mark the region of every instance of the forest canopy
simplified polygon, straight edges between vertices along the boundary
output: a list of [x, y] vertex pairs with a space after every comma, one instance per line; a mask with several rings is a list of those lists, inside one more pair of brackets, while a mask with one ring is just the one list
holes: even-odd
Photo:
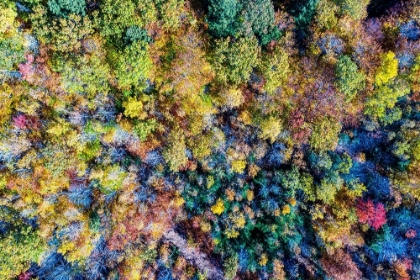
[[420, 33], [420, 1], [333, 0], [1, 0], [0, 5], [0, 279], [92, 280], [113, 279], [216, 279], [323, 279], [346, 280], [373, 279], [420, 279]]

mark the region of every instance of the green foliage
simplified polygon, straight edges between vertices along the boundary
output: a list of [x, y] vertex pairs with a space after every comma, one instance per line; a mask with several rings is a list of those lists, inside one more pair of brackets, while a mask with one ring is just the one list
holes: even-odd
[[100, 93], [106, 95], [111, 90], [108, 82], [109, 78], [110, 69], [107, 63], [101, 60], [101, 58], [94, 54], [90, 56], [86, 55], [80, 58], [80, 60], [74, 62], [70, 61], [66, 62], [61, 76], [61, 80], [64, 90], [71, 94], [77, 94], [84, 95], [91, 99]]
[[88, 161], [93, 159], [97, 156], [101, 149], [101, 145], [99, 139], [94, 140], [96, 141], [92, 141], [85, 144], [83, 150], [78, 155], [79, 159], [83, 160], [84, 161]]
[[343, 13], [348, 15], [355, 20], [359, 20], [364, 19], [367, 15], [367, 6], [369, 5], [370, 1], [371, 0], [364, 0], [358, 1], [348, 0], [338, 1], [336, 0], [337, 4], [339, 4]]
[[287, 52], [283, 48], [277, 47], [273, 53], [263, 53], [262, 57], [261, 64], [258, 68], [266, 81], [264, 85], [264, 89], [270, 94], [276, 93], [276, 90], [284, 84], [287, 79], [290, 70]]
[[317, 7], [315, 19], [317, 24], [318, 25], [316, 26], [322, 30], [327, 30], [331, 29], [336, 26], [338, 20], [337, 15], [339, 7], [332, 1], [328, 0], [319, 0], [318, 6]]
[[372, 96], [368, 98], [365, 104], [365, 113], [375, 118], [382, 119], [386, 117], [386, 109], [393, 109], [398, 99], [406, 95], [410, 92], [410, 88], [404, 80], [397, 80], [391, 83], [388, 83], [377, 88], [375, 90]]
[[260, 139], [269, 139], [272, 144], [275, 140], [276, 140], [278, 135], [280, 134], [282, 129], [282, 125], [280, 120], [274, 117], [269, 117], [271, 118], [266, 119], [261, 122], [261, 131], [259, 135]]
[[81, 47], [81, 41], [94, 33], [94, 27], [89, 17], [84, 17], [80, 15], [72, 13], [63, 18], [59, 17], [52, 18], [48, 17], [46, 9], [40, 5], [35, 7], [34, 8], [34, 13], [29, 14], [34, 31], [34, 33], [39, 41], [44, 44], [49, 44], [53, 51], [64, 52], [68, 52]]
[[182, 167], [186, 165], [188, 161], [188, 159], [186, 155], [186, 151], [185, 138], [181, 130], [177, 129], [172, 131], [171, 131], [168, 137], [168, 145], [162, 154], [164, 158], [168, 164], [171, 171], [176, 172]]
[[20, 34], [16, 34], [15, 36], [9, 37], [4, 38], [0, 36], [0, 70], [5, 71], [11, 71], [17, 69], [17, 66], [25, 60], [24, 54], [25, 50], [23, 43], [23, 39]]
[[146, 82], [148, 78], [153, 65], [150, 57], [148, 51], [149, 47], [148, 44], [142, 41], [136, 41], [130, 45], [125, 48], [123, 52], [119, 53], [116, 63], [116, 68], [115, 72], [118, 82], [119, 87], [124, 90], [131, 90], [132, 88], [138, 91], [144, 90], [147, 86]]
[[109, 194], [122, 189], [125, 182], [124, 182], [128, 175], [128, 174], [123, 168], [116, 164], [108, 166], [103, 166], [99, 167], [91, 172], [90, 177], [91, 180], [97, 180], [99, 184], [97, 186], [101, 192], [105, 194]]
[[280, 32], [275, 25], [274, 18], [274, 8], [271, 0], [245, 0], [243, 4], [244, 10], [244, 14], [241, 18], [243, 18], [243, 22], [241, 28], [243, 33], [249, 36], [253, 34], [247, 34], [251, 29], [253, 33], [259, 40], [261, 45], [265, 45], [273, 40], [277, 41], [280, 37]]
[[144, 112], [143, 107], [143, 102], [133, 97], [129, 97], [128, 99], [123, 102], [124, 111], [124, 115], [131, 118], [138, 118], [143, 119], [148, 115]]
[[335, 67], [336, 78], [337, 82], [338, 89], [345, 94], [347, 103], [348, 102], [355, 98], [358, 92], [365, 88], [365, 82], [366, 78], [364, 74], [358, 70], [357, 64], [353, 62], [349, 56], [344, 55], [340, 57]]
[[211, 0], [209, 4], [208, 9], [207, 19], [209, 27], [209, 32], [214, 36], [219, 38], [222, 37], [233, 36], [236, 34], [238, 26], [238, 15], [241, 9], [241, 3], [237, 0]]
[[238, 258], [237, 254], [234, 254], [234, 255], [228, 258], [224, 263], [224, 273], [225, 279], [229, 280], [233, 280], [235, 278], [238, 268]]
[[317, 3], [318, 5], [318, 0], [297, 0], [292, 3], [292, 7], [290, 11], [291, 14], [294, 18], [296, 25], [299, 29], [303, 29], [307, 27], [310, 23], [316, 11]]
[[12, 279], [22, 272], [29, 268], [31, 262], [38, 262], [42, 253], [45, 251], [44, 242], [37, 232], [30, 227], [23, 227], [18, 230], [11, 232], [7, 235], [1, 238], [0, 239], [0, 277], [3, 279]]
[[341, 129], [341, 124], [337, 122], [331, 120], [327, 118], [322, 118], [319, 122], [315, 123], [312, 132], [309, 142], [312, 148], [318, 151], [334, 150], [338, 142], [338, 135]]
[[151, 38], [148, 36], [147, 31], [146, 29], [142, 29], [141, 27], [137, 26], [130, 26], [127, 30], [125, 36], [124, 40], [125, 40], [127, 44], [130, 44], [136, 41], [143, 41], [149, 43], [151, 42]]
[[5, 35], [10, 35], [10, 33], [14, 33], [15, 25], [15, 19], [17, 15], [16, 6], [12, 1], [3, 1], [0, 5], [0, 38], [1, 38]]
[[[101, 5], [100, 15], [96, 19], [97, 23], [96, 24], [100, 30], [102, 35], [106, 37], [112, 37], [121, 38], [124, 32], [131, 26], [136, 26], [143, 27], [145, 24], [144, 20], [139, 16], [137, 15], [136, 10], [138, 8], [137, 1], [128, 0], [105, 0]], [[148, 14], [148, 10], [152, 7], [150, 7], [144, 10], [142, 14]]]
[[180, 27], [182, 17], [184, 13], [183, 7], [185, 3], [185, 0], [154, 0], [157, 9], [158, 17], [161, 23], [163, 28], [167, 30], [174, 30]]
[[36, 263], [40, 261], [41, 254], [46, 250], [45, 241], [38, 235], [38, 231], [23, 222], [22, 219], [5, 207], [0, 205], [0, 221], [3, 222], [7, 221], [7, 222], [12, 224], [11, 228], [5, 233], [0, 235], [0, 279], [14, 279], [22, 272], [26, 271], [32, 262]]
[[65, 17], [69, 15], [71, 13], [76, 14], [81, 16], [85, 16], [86, 14], [86, 0], [48, 0], [48, 6], [50, 11], [55, 15], [61, 17]]
[[157, 124], [156, 120], [154, 119], [149, 119], [151, 120], [147, 120], [137, 123], [134, 127], [133, 131], [137, 134], [140, 139], [140, 141], [145, 141], [149, 135], [155, 131]]
[[229, 38], [216, 40], [215, 46], [212, 55], [211, 62], [216, 74], [216, 80], [222, 84], [230, 83], [236, 85], [247, 81], [253, 69], [258, 63], [258, 57], [260, 49], [257, 41], [255, 37], [247, 37], [236, 40]]

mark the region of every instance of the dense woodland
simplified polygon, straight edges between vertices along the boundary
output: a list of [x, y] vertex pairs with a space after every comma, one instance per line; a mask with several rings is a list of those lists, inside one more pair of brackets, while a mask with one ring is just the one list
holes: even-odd
[[138, 279], [323, 279], [327, 280], [390, 279], [420, 279], [420, 0], [395, 1], [365, 0], [66, 0], [0, 0], [0, 278], [25, 280]]

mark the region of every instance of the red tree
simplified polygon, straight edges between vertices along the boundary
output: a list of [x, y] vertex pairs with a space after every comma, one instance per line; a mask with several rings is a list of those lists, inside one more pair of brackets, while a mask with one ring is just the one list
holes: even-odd
[[377, 230], [383, 226], [386, 222], [386, 211], [383, 204], [382, 203], [378, 203], [375, 205], [373, 201], [370, 200], [364, 201], [360, 199], [357, 203], [357, 215], [361, 223], [367, 223], [371, 226], [376, 230]]

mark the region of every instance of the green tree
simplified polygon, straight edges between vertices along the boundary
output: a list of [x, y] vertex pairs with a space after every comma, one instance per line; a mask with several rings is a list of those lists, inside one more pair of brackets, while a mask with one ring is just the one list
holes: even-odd
[[238, 15], [241, 9], [241, 3], [237, 0], [211, 0], [208, 7], [207, 21], [209, 26], [209, 32], [214, 36], [219, 38], [222, 37], [233, 36], [236, 34], [237, 30]]
[[138, 26], [134, 26], [134, 25], [128, 28], [125, 35], [125, 38], [124, 38], [127, 44], [130, 44], [136, 41], [143, 41], [149, 43], [151, 42], [151, 38], [148, 35], [147, 30], [142, 28]]
[[258, 57], [260, 50], [257, 40], [254, 36], [251, 37], [241, 38], [237, 40], [231, 38], [221, 39], [217, 40], [212, 54], [211, 61], [216, 74], [216, 80], [222, 84], [230, 83], [236, 85], [247, 81], [253, 69], [258, 63]]
[[186, 154], [186, 150], [185, 139], [183, 132], [179, 129], [175, 129], [171, 131], [168, 137], [168, 145], [164, 151], [163, 156], [166, 161], [169, 165], [170, 170], [174, 172], [178, 172], [181, 167], [186, 165], [188, 161]]
[[25, 50], [23, 44], [23, 38], [19, 35], [21, 34], [17, 34], [12, 37], [4, 38], [0, 38], [0, 71], [10, 71], [16, 69], [19, 63], [24, 62], [25, 59], [24, 54]]
[[384, 119], [386, 116], [386, 110], [394, 108], [395, 105], [399, 98], [407, 95], [410, 91], [409, 85], [404, 80], [400, 80], [396, 79], [398, 80], [392, 82], [381, 86], [375, 89], [372, 96], [368, 97], [368, 98], [365, 104], [365, 114], [369, 115], [375, 118]]
[[95, 97], [96, 94], [101, 93], [106, 95], [109, 92], [110, 88], [108, 81], [110, 77], [110, 69], [107, 63], [101, 60], [99, 56], [95, 55], [90, 55], [92, 56], [85, 55], [73, 63], [71, 62], [66, 63], [61, 76], [62, 87], [70, 94], [81, 94], [91, 98]]
[[247, 34], [250, 30], [258, 38], [261, 45], [265, 45], [272, 40], [276, 40], [280, 38], [280, 32], [275, 25], [274, 16], [274, 8], [272, 2], [269, 0], [246, 0], [243, 5], [244, 7], [243, 16], [244, 20], [241, 27], [242, 31], [248, 36], [253, 34]]
[[139, 8], [137, 1], [129, 0], [104, 0], [101, 4], [101, 8], [99, 16], [96, 17], [96, 25], [104, 37], [115, 39], [115, 38], [120, 39], [130, 26], [136, 26], [141, 27], [145, 26], [145, 22], [144, 17], [147, 17], [155, 20], [155, 12], [153, 8], [155, 6], [149, 0], [144, 2], [150, 4], [145, 6], [141, 13], [142, 17], [137, 11]]
[[137, 41], [132, 44], [126, 47], [123, 52], [117, 53], [117, 62], [115, 73], [118, 80], [118, 84], [121, 89], [130, 90], [132, 87], [140, 91], [144, 90], [147, 86], [146, 82], [148, 78], [153, 65], [153, 64], [149, 55], [148, 50], [149, 49], [148, 44], [143, 41]]
[[86, 1], [84, 0], [49, 0], [48, 3], [48, 7], [51, 13], [52, 13], [57, 16], [61, 17], [65, 17], [72, 13], [77, 15], [84, 16], [86, 15]]
[[287, 78], [290, 73], [289, 57], [286, 51], [280, 47], [276, 47], [276, 49], [271, 53], [264, 52], [262, 55], [261, 64], [258, 68], [265, 80], [264, 88], [269, 94], [274, 94], [279, 87], [283, 85]]
[[15, 19], [17, 15], [16, 7], [15, 3], [7, 0], [6, 1], [2, 1], [2, 3], [0, 3], [0, 39], [6, 33], [14, 33], [15, 29]]
[[6, 231], [4, 234], [0, 234], [0, 279], [14, 279], [22, 272], [28, 269], [32, 261], [33, 262], [39, 262], [41, 255], [46, 248], [45, 244], [42, 238], [38, 235], [38, 231], [23, 222], [19, 215], [10, 208], [4, 206], [0, 206], [0, 221], [6, 225]]
[[336, 25], [338, 20], [337, 15], [339, 8], [336, 4], [329, 0], [320, 0], [317, 7], [315, 18], [317, 25], [318, 28], [322, 30], [328, 30], [332, 28]]
[[309, 142], [312, 148], [318, 151], [334, 150], [338, 142], [338, 135], [341, 130], [341, 125], [339, 122], [332, 120], [328, 118], [324, 118], [314, 124], [311, 136]]
[[33, 32], [41, 43], [50, 45], [52, 50], [62, 52], [69, 52], [81, 47], [81, 41], [90, 35], [94, 33], [93, 24], [89, 17], [84, 17], [78, 14], [72, 13], [65, 17], [51, 18], [47, 16], [47, 10], [41, 5], [34, 7], [34, 12], [30, 14], [31, 23], [32, 23]]
[[364, 19], [367, 15], [367, 6], [369, 5], [370, 1], [371, 0], [360, 0], [362, 1], [346, 0], [339, 1], [335, 1], [340, 5], [342, 12], [343, 13], [348, 15], [355, 20], [359, 20]]
[[344, 93], [346, 97], [346, 101], [351, 101], [355, 97], [357, 93], [365, 88], [365, 82], [366, 78], [364, 74], [358, 70], [357, 64], [353, 62], [349, 56], [343, 55], [339, 59], [335, 67], [336, 78], [337, 82], [337, 86], [340, 91]]

